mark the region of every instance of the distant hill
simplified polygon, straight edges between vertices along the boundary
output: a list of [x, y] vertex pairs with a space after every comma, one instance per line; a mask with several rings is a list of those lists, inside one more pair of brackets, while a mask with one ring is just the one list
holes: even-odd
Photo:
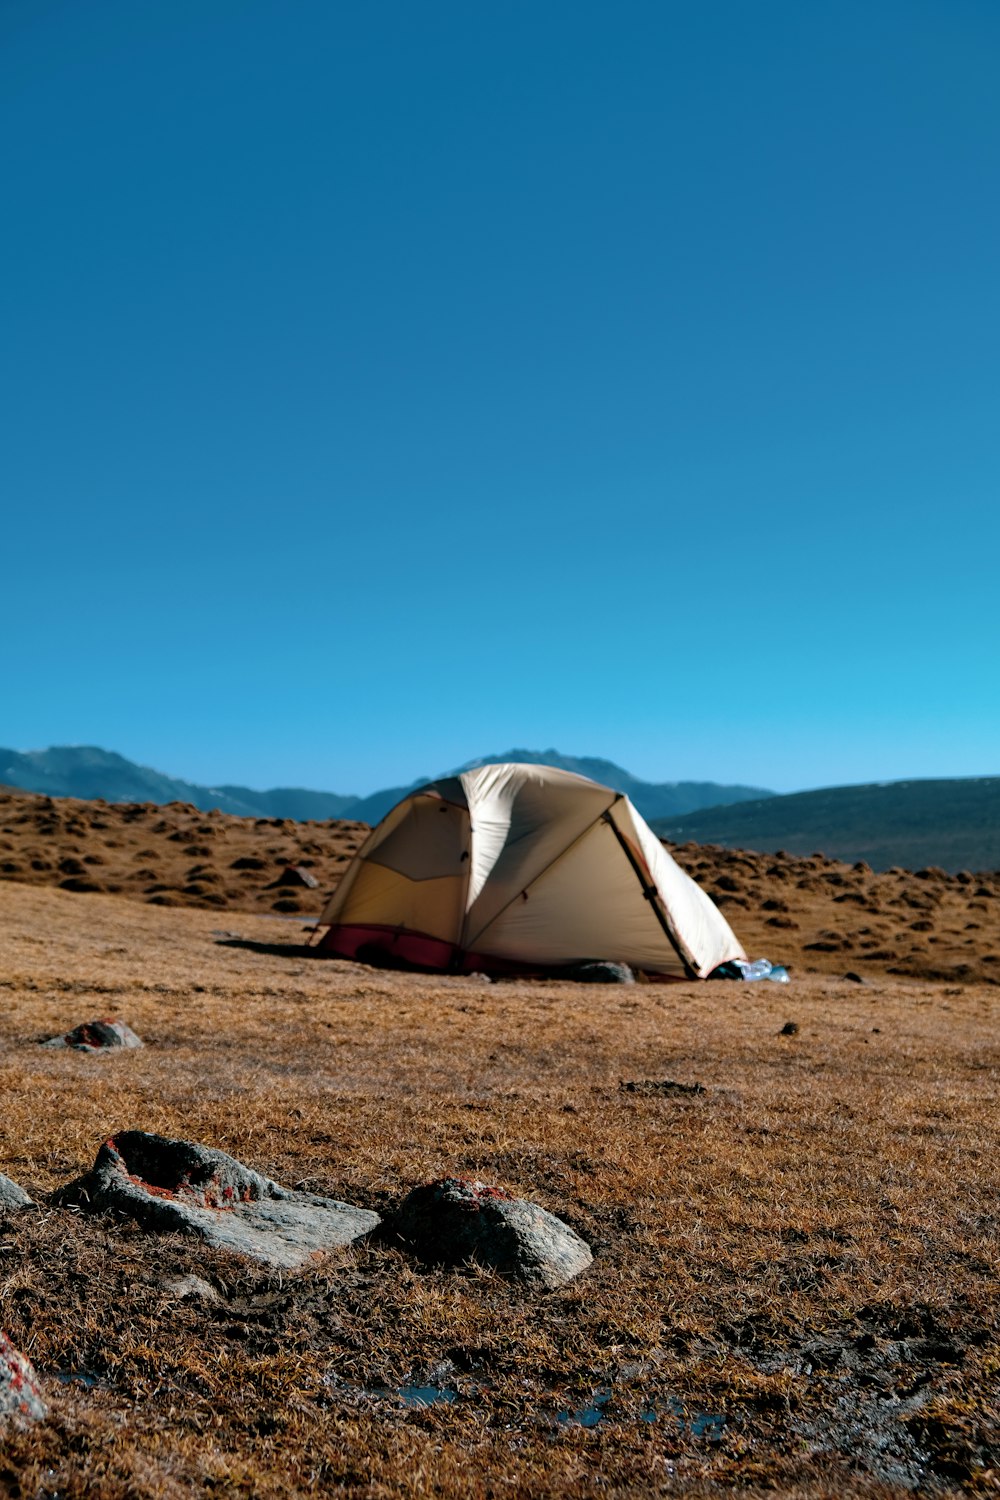
[[140, 766], [113, 752], [94, 747], [54, 747], [43, 751], [19, 752], [0, 748], [0, 783], [33, 792], [90, 799], [103, 798], [110, 802], [187, 802], [205, 811], [215, 808], [237, 816], [324, 819], [346, 816], [344, 809], [358, 798], [296, 789], [277, 789], [259, 792], [236, 786], [211, 788], [170, 777], [148, 767]]
[[766, 798], [775, 794], [760, 788], [702, 782], [645, 783], [612, 762], [597, 758], [567, 756], [554, 749], [539, 751], [516, 748], [504, 752], [480, 757], [436, 776], [419, 778], [407, 786], [386, 789], [352, 803], [349, 811], [342, 815], [372, 823], [379, 821], [400, 799], [430, 781], [492, 763], [516, 762], [551, 766], [585, 776], [626, 794], [646, 819], [677, 816], [703, 807], [728, 805], [746, 799]]
[[1000, 869], [1000, 777], [908, 781], [843, 787], [771, 797], [654, 821], [656, 832], [673, 842], [691, 841], [766, 852], [784, 850], [792, 854], [820, 852], [829, 857], [854, 862], [864, 860], [877, 871], [896, 866], [912, 870], [935, 865], [948, 871]]
[[[232, 784], [208, 787], [173, 778], [96, 747], [54, 747], [47, 750], [23, 752], [0, 748], [0, 783], [27, 791], [113, 802], [187, 802], [204, 811], [216, 808], [236, 816], [286, 818], [301, 820], [340, 818], [375, 823], [407, 793], [437, 777], [421, 777], [406, 786], [385, 789], [364, 797], [295, 788], [278, 788], [260, 791]], [[758, 799], [773, 795], [760, 788], [721, 785], [709, 782], [645, 783], [607, 760], [566, 757], [553, 749], [542, 752], [517, 749], [467, 762], [459, 771], [495, 761], [517, 761], [551, 765], [582, 774], [627, 794], [646, 818], [676, 817], [699, 808], [727, 805], [748, 798]]]

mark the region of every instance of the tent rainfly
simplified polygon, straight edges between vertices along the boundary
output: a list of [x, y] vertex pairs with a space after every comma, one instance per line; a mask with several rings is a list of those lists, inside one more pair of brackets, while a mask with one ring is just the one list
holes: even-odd
[[545, 766], [510, 763], [485, 765], [430, 784], [403, 799], [369, 835], [328, 902], [319, 922], [328, 926], [317, 946], [333, 956], [451, 972], [548, 970], [592, 960], [618, 961], [662, 979], [706, 978], [721, 963], [747, 956], [716, 905], [671, 857], [627, 798], [584, 777]]

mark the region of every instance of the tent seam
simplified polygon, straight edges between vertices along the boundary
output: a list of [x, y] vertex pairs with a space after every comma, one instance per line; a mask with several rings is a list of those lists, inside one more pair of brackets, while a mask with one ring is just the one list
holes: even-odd
[[467, 937], [463, 932], [463, 941], [460, 948], [463, 953], [468, 951], [473, 942], [478, 942], [483, 935], [504, 913], [556, 864], [563, 858], [599, 823], [605, 819], [610, 809], [622, 794], [617, 794], [609, 804], [566, 846], [545, 866], [537, 872], [530, 882], [513, 896], [475, 933], [474, 937]]

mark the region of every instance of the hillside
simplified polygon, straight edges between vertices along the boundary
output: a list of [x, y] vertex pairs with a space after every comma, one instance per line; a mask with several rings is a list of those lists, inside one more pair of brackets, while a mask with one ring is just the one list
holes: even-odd
[[[338, 821], [307, 823], [286, 819], [240, 819], [217, 812], [204, 813], [190, 805], [120, 805], [0, 793], [0, 882], [55, 887], [82, 897], [112, 895], [159, 907], [196, 907], [215, 911], [222, 927], [250, 912], [308, 920], [318, 916], [368, 830], [362, 823]], [[875, 874], [866, 866], [852, 867], [822, 857], [766, 856], [688, 844], [670, 851], [720, 906], [748, 951], [790, 964], [798, 972], [882, 974], [959, 982], [1000, 983], [1000, 957], [989, 935], [995, 933], [1000, 876], [891, 873]], [[314, 878], [315, 886], [287, 883], [290, 865]]]
[[[383, 789], [364, 796], [295, 788], [276, 788], [260, 791], [231, 783], [210, 787], [174, 778], [97, 747], [62, 746], [40, 751], [21, 752], [0, 748], [0, 785], [42, 794], [122, 802], [186, 802], [203, 811], [217, 810], [241, 817], [291, 818], [299, 821], [338, 818], [377, 823], [404, 795], [434, 778], [422, 776], [407, 785]], [[646, 783], [606, 759], [566, 757], [553, 748], [542, 752], [518, 749], [469, 761], [461, 767], [436, 775], [452, 775], [469, 768], [497, 761], [517, 761], [551, 765], [590, 777], [627, 794], [647, 819], [678, 816], [697, 809], [772, 795], [764, 789], [696, 782]]]
[[654, 827], [661, 837], [766, 852], [784, 850], [794, 854], [818, 853], [850, 862], [863, 860], [879, 871], [898, 865], [912, 870], [934, 865], [949, 871], [1000, 869], [1000, 777], [926, 780], [832, 788], [744, 802], [737, 806], [712, 808], [681, 817], [655, 820]]

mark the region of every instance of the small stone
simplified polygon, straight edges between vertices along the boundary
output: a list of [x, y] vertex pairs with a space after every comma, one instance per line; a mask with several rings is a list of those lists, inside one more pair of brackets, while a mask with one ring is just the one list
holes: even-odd
[[14, 1348], [5, 1334], [0, 1333], [0, 1422], [9, 1422], [19, 1425], [46, 1418], [47, 1410], [35, 1372], [29, 1360]]
[[301, 866], [286, 865], [279, 876], [267, 888], [298, 886], [313, 889], [317, 887], [319, 883], [316, 877], [309, 871]]
[[86, 1052], [93, 1052], [116, 1048], [134, 1049], [143, 1047], [143, 1042], [127, 1024], [119, 1020], [104, 1018], [83, 1023], [66, 1034], [47, 1040], [43, 1045], [55, 1048], [65, 1047]]
[[370, 1232], [381, 1222], [377, 1214], [328, 1198], [283, 1188], [218, 1149], [138, 1131], [125, 1131], [106, 1141], [99, 1151], [93, 1169], [59, 1190], [53, 1201], [89, 1212], [119, 1211], [152, 1230], [192, 1233], [211, 1245], [227, 1249], [264, 1264], [293, 1269], [309, 1261], [314, 1255], [347, 1245]]
[[7, 1177], [0, 1174], [0, 1213], [34, 1206], [33, 1201], [27, 1193], [17, 1184]]
[[222, 1300], [218, 1291], [205, 1279], [195, 1274], [186, 1274], [166, 1278], [161, 1284], [163, 1289], [169, 1296], [178, 1300], [195, 1300], [205, 1302], [218, 1302]]
[[558, 977], [581, 983], [622, 984], [632, 984], [636, 982], [634, 973], [630, 967], [622, 963], [606, 961], [586, 961], [569, 966], [560, 972]]
[[851, 982], [864, 985], [866, 982], [863, 977], [854, 971], [847, 971], [844, 975], [844, 979]]
[[788, 1020], [780, 1030], [778, 1035], [785, 1036], [791, 1036], [796, 1035], [799, 1031], [799, 1024]]
[[395, 1221], [396, 1231], [420, 1259], [429, 1264], [456, 1265], [470, 1259], [505, 1276], [540, 1289], [552, 1289], [562, 1285], [590, 1266], [593, 1255], [584, 1240], [562, 1221], [535, 1204], [471, 1179], [443, 1178], [414, 1189], [403, 1202]]

